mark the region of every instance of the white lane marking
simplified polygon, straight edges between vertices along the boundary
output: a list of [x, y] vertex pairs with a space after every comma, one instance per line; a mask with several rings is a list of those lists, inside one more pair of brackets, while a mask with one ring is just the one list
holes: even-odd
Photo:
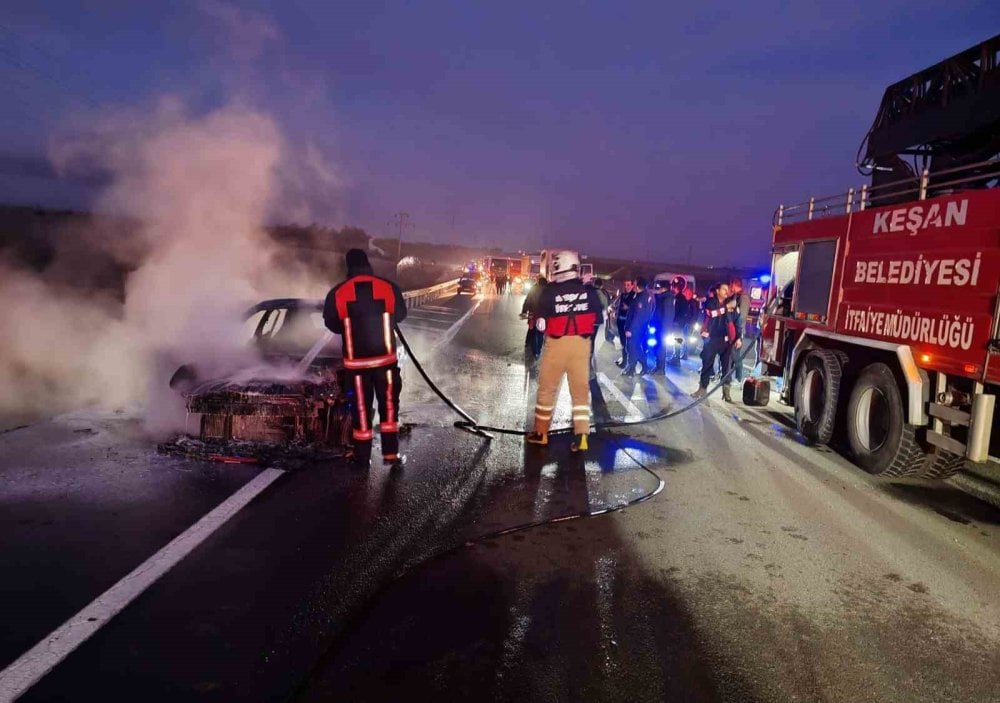
[[618, 388], [614, 384], [604, 372], [600, 372], [597, 374], [599, 382], [625, 407], [627, 414], [625, 420], [630, 422], [642, 419], [644, 416], [640, 409]]
[[263, 471], [180, 535], [102, 594], [11, 664], [0, 673], [0, 702], [13, 701], [39, 680], [149, 587], [285, 472], [277, 469], [270, 468]]
[[448, 317], [454, 318], [458, 316], [460, 312], [452, 309], [444, 310], [429, 310], [421, 307], [411, 309], [408, 313], [407, 319], [413, 316], [425, 316]]
[[414, 330], [440, 332], [448, 329], [448, 321], [417, 320], [411, 321], [409, 317], [401, 325], [405, 330], [414, 329]]

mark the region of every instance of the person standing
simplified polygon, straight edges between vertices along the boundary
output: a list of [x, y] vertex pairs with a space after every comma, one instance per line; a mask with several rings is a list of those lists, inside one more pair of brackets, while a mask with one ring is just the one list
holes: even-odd
[[635, 287], [635, 280], [630, 278], [623, 282], [623, 289], [619, 294], [615, 303], [615, 322], [621, 346], [622, 356], [616, 363], [620, 368], [625, 369], [628, 363], [628, 340], [626, 334], [630, 307], [636, 296]]
[[591, 353], [590, 339], [597, 333], [601, 320], [601, 302], [593, 287], [584, 286], [580, 278], [578, 254], [571, 251], [560, 251], [553, 258], [551, 268], [553, 281], [545, 287], [539, 297], [538, 312], [540, 321], [544, 321], [545, 342], [539, 366], [538, 385], [534, 417], [534, 429], [525, 437], [528, 443], [541, 446], [548, 445], [548, 436], [557, 395], [564, 374], [567, 378], [572, 406], [572, 416], [574, 437], [570, 448], [573, 453], [587, 450], [590, 427], [590, 396], [589, 373]]
[[[750, 296], [744, 292], [742, 280], [734, 276], [729, 282], [730, 296], [727, 300], [727, 308], [733, 316], [733, 321], [739, 333], [739, 338], [748, 343], [746, 339], [750, 308]], [[734, 365], [734, 377], [738, 384], [742, 384], [744, 377], [744, 368], [742, 354], [736, 354], [733, 361]]]
[[698, 390], [692, 393], [692, 398], [699, 399], [706, 396], [708, 386], [714, 372], [715, 360], [719, 357], [723, 384], [723, 399], [727, 402], [733, 402], [730, 391], [731, 374], [730, 369], [733, 348], [739, 350], [742, 345], [742, 339], [734, 321], [734, 314], [727, 309], [726, 300], [729, 296], [728, 283], [719, 283], [714, 288], [714, 294], [705, 303], [702, 333], [705, 343], [702, 353], [702, 366]]
[[374, 397], [378, 403], [383, 458], [386, 463], [401, 467], [406, 458], [399, 452], [399, 403], [401, 384], [396, 348], [395, 325], [405, 319], [407, 310], [401, 289], [395, 283], [374, 275], [366, 253], [359, 249], [350, 249], [346, 255], [347, 279], [330, 290], [326, 297], [323, 310], [324, 322], [329, 330], [342, 336], [343, 346], [343, 364], [355, 396], [354, 422], [352, 435], [354, 443], [348, 455], [357, 465], [369, 466], [373, 435]]
[[650, 371], [647, 359], [647, 340], [649, 324], [654, 312], [655, 302], [654, 295], [647, 287], [647, 280], [643, 277], [637, 277], [635, 296], [630, 305], [629, 316], [627, 322], [626, 336], [628, 343], [628, 357], [623, 376], [635, 376], [635, 364], [640, 364], [640, 375], [647, 375]]
[[538, 330], [536, 326], [538, 315], [538, 306], [541, 294], [547, 284], [547, 279], [543, 276], [539, 276], [536, 285], [528, 292], [522, 305], [521, 315], [522, 319], [526, 319], [528, 323], [528, 329], [525, 344], [535, 359], [540, 356], [544, 339], [544, 333]]
[[[584, 285], [590, 288], [595, 292], [600, 303], [600, 307], [599, 311], [600, 321], [603, 322], [603, 315], [609, 304], [609, 299], [606, 292], [603, 289], [603, 280], [592, 276], [589, 281], [584, 280]], [[594, 334], [590, 339], [591, 349], [590, 380], [594, 381], [597, 377], [596, 359], [598, 335]]]
[[654, 349], [656, 361], [654, 371], [665, 371], [667, 343], [668, 335], [672, 332], [675, 314], [675, 296], [671, 294], [672, 284], [663, 278], [654, 281], [653, 289], [654, 297], [654, 311], [649, 325], [654, 328], [654, 339], [656, 343]]
[[696, 311], [692, 303], [693, 293], [687, 284], [687, 280], [682, 276], [676, 276], [671, 283], [672, 301], [674, 312], [671, 334], [674, 343], [671, 357], [667, 362], [673, 365], [678, 365], [687, 355], [687, 337]]

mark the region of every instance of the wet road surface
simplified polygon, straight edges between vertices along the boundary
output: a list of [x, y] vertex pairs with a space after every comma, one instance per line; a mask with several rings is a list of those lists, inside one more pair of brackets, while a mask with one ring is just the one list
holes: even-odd
[[[552, 701], [769, 700], [1000, 700], [999, 510], [940, 484], [874, 480], [826, 449], [804, 446], [776, 414], [726, 405], [716, 399], [669, 422], [599, 436], [586, 460], [573, 460], [562, 438], [546, 450], [526, 449], [518, 437], [498, 436], [491, 444], [451, 428], [453, 418], [408, 368], [404, 373], [404, 420], [415, 425], [404, 447], [411, 460], [402, 472], [353, 472], [336, 465], [284, 474], [29, 690], [23, 700], [65, 700], [87, 690], [115, 700], [394, 700], [400, 698]], [[7, 628], [0, 640], [1, 667], [261, 470], [154, 458], [111, 417], [99, 424], [83, 418], [42, 424], [0, 436], [3, 572], [19, 574], [4, 585]], [[411, 319], [403, 328], [430, 373], [463, 408], [487, 424], [523, 427], [530, 413], [534, 381], [524, 362], [520, 297], [455, 298]], [[634, 381], [613, 374], [614, 349], [604, 346], [594, 387], [597, 419], [634, 417], [682, 404], [697, 382], [690, 370]], [[94, 443], [75, 465], [50, 472], [44, 456], [59, 444]], [[663, 491], [650, 500], [610, 515], [572, 519], [488, 538], [517, 525], [600, 512], [652, 494], [663, 482]], [[555, 424], [568, 422], [568, 398], [562, 397]], [[49, 512], [67, 524], [43, 525]], [[27, 453], [29, 460], [8, 461], [14, 451]]]

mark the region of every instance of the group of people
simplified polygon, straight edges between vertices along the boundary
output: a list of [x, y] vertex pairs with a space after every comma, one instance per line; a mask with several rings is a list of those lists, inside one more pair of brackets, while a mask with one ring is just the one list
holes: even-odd
[[[578, 254], [569, 250], [556, 253], [551, 262], [551, 281], [540, 277], [524, 302], [521, 315], [529, 320], [526, 344], [535, 357], [540, 357], [533, 427], [526, 439], [531, 445], [546, 446], [557, 394], [563, 376], [567, 377], [572, 406], [573, 437], [571, 452], [587, 450], [590, 427], [590, 381], [593, 376], [595, 341], [606, 310], [612, 312], [623, 352], [619, 363], [625, 375], [646, 374], [686, 358], [688, 338], [697, 330], [704, 340], [699, 388], [691, 397], [704, 397], [719, 360], [725, 401], [732, 402], [729, 385], [731, 377], [743, 380], [742, 362], [730, 373], [734, 352], [740, 360], [751, 305], [739, 279], [714, 285], [703, 305], [699, 304], [687, 279], [680, 275], [668, 282], [655, 279], [651, 286], [643, 277], [628, 280], [612, 305], [600, 279], [583, 282]], [[406, 459], [399, 451], [399, 402], [401, 387], [394, 329], [406, 316], [406, 305], [399, 286], [374, 274], [364, 250], [352, 249], [346, 256], [348, 279], [330, 290], [322, 310], [327, 328], [343, 337], [344, 363], [355, 399], [352, 458], [358, 464], [369, 464], [373, 437], [374, 400], [378, 403], [383, 457], [386, 463], [400, 467]], [[650, 366], [647, 340], [652, 327], [656, 362]], [[498, 293], [506, 292], [507, 276], [495, 278]], [[668, 358], [664, 341], [673, 339], [673, 352]]]
[[502, 295], [509, 291], [510, 285], [510, 279], [506, 273], [496, 273], [492, 275], [493, 286], [497, 295]]
[[[624, 376], [634, 376], [639, 365], [639, 375], [665, 370], [667, 364], [679, 364], [687, 355], [687, 340], [698, 317], [698, 306], [693, 290], [682, 275], [668, 281], [655, 279], [651, 286], [644, 277], [625, 280], [621, 292], [615, 301], [613, 311], [622, 353], [617, 362]], [[654, 338], [655, 362], [649, 365], [649, 350], [648, 341]], [[668, 358], [668, 346], [673, 347]]]
[[702, 363], [698, 389], [692, 394], [692, 398], [699, 399], [705, 397], [718, 360], [721, 377], [723, 400], [732, 403], [731, 383], [734, 378], [738, 382], [742, 382], [744, 374], [742, 349], [745, 341], [750, 308], [749, 296], [743, 292], [742, 281], [734, 277], [729, 283], [719, 283], [711, 288], [703, 308], [703, 318], [701, 333], [704, 343], [701, 357]]
[[[732, 403], [730, 384], [733, 378], [739, 382], [743, 380], [743, 363], [733, 364], [734, 351], [741, 349], [746, 332], [750, 309], [749, 297], [743, 292], [742, 281], [737, 278], [713, 286], [703, 304], [698, 302], [693, 288], [684, 276], [676, 276], [670, 282], [658, 278], [650, 284], [644, 277], [625, 280], [612, 308], [622, 351], [617, 363], [625, 376], [642, 375], [666, 370], [668, 364], [677, 365], [688, 356], [689, 340], [697, 334], [704, 341], [699, 389], [692, 396], [696, 398], [703, 397], [718, 363], [723, 380], [723, 399]], [[651, 350], [655, 361], [650, 365]]]

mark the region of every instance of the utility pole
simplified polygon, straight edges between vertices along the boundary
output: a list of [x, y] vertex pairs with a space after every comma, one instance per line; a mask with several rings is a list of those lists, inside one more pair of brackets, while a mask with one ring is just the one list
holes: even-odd
[[392, 224], [397, 228], [398, 239], [397, 252], [397, 266], [402, 257], [401, 256], [401, 251], [403, 232], [405, 227], [411, 225], [409, 213], [403, 212], [396, 212], [393, 216]]

